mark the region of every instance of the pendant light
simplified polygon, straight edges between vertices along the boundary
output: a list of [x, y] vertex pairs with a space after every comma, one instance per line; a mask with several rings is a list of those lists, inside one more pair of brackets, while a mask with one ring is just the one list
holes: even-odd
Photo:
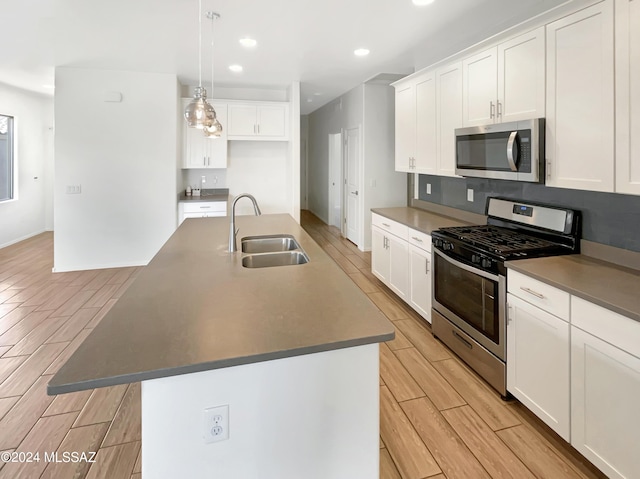
[[200, 129], [213, 125], [216, 119], [216, 113], [213, 107], [207, 101], [207, 96], [206, 89], [202, 87], [202, 0], [199, 0], [199, 54], [199, 86], [195, 88], [193, 100], [187, 106], [184, 113], [184, 116], [188, 126]]
[[[212, 47], [211, 62], [211, 96], [213, 99], [214, 83], [214, 54], [215, 50], [214, 39], [214, 29], [213, 25], [215, 21], [220, 18], [220, 14], [209, 11], [206, 16], [211, 20], [211, 43]], [[203, 132], [205, 137], [213, 139], [221, 137], [222, 133], [222, 127], [216, 115], [212, 125], [203, 127]]]

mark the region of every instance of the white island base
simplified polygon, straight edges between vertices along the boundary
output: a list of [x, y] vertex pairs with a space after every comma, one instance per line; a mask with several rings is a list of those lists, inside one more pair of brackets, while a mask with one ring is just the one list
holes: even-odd
[[[195, 479], [368, 479], [379, 478], [379, 344], [366, 345], [156, 379], [142, 382], [142, 479], [186, 478]], [[229, 406], [229, 440], [206, 444], [203, 438], [204, 409], [224, 405]]]

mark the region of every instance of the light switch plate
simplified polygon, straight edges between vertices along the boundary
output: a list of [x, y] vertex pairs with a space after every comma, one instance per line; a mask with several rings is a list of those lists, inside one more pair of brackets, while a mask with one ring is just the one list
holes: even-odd
[[470, 188], [468, 188], [467, 191], [467, 201], [472, 202], [474, 201], [474, 190]]

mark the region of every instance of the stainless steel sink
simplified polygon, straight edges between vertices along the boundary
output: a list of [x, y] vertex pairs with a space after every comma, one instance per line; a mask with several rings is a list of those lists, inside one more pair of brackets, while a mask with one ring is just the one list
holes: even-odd
[[253, 254], [247, 255], [242, 258], [242, 266], [248, 268], [260, 268], [280, 266], [297, 265], [304, 264], [309, 262], [309, 257], [302, 251], [297, 250], [293, 251], [285, 251]]
[[246, 237], [241, 240], [241, 251], [244, 253], [259, 253], [276, 252], [291, 251], [299, 249], [301, 248], [293, 236], [289, 235], [266, 235], [264, 236], [254, 236]]

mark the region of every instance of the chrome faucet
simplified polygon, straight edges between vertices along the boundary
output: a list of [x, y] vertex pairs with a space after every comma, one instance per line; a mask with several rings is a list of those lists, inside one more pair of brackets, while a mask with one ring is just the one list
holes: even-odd
[[251, 194], [244, 193], [235, 197], [232, 202], [230, 222], [229, 247], [229, 252], [237, 252], [237, 243], [236, 238], [238, 231], [235, 227], [235, 207], [238, 200], [244, 197], [249, 198], [253, 203], [255, 215], [258, 216], [262, 214], [256, 200]]

